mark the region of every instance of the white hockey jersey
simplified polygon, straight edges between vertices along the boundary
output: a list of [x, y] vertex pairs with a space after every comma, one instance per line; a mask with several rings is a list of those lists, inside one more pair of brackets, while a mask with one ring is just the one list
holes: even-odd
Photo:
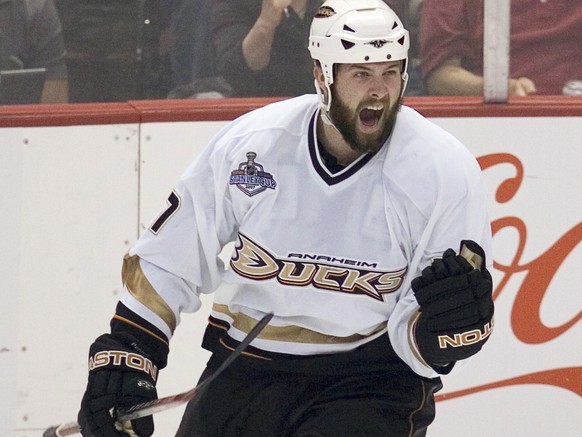
[[[336, 175], [329, 172], [320, 157], [315, 126], [318, 115], [318, 99], [313, 94], [271, 104], [240, 117], [221, 130], [184, 173], [169, 198], [169, 205], [130, 250], [131, 275], [143, 275], [142, 280], [133, 280], [121, 302], [171, 336], [181, 313], [199, 310], [201, 293], [215, 292], [212, 316], [230, 325], [228, 334], [239, 342], [263, 314], [274, 311], [274, 318], [252, 345], [266, 351], [303, 355], [348, 351], [387, 333], [395, 351], [414, 372], [426, 377], [438, 376], [420, 357], [410, 333], [409, 321], [419, 309], [409, 284], [436, 257], [449, 248], [459, 249], [460, 240], [471, 239], [482, 245], [490, 261], [491, 233], [487, 211], [487, 193], [477, 161], [461, 142], [408, 107], [402, 107], [390, 138], [377, 154], [363, 156]], [[218, 255], [227, 243], [236, 241], [229, 266], [225, 267]]]

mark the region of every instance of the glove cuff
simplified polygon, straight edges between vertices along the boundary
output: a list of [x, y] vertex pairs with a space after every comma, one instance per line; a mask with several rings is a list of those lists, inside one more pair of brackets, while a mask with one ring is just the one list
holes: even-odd
[[156, 327], [129, 309], [120, 302], [117, 306], [116, 313], [113, 317], [110, 323], [111, 329], [111, 336], [138, 353], [152, 360], [159, 369], [163, 369], [167, 364], [167, 358], [169, 351], [169, 342], [166, 336]]

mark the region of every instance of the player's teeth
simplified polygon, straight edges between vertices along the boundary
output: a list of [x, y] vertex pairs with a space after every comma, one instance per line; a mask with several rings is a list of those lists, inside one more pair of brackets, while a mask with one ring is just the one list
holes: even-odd
[[383, 105], [374, 105], [372, 106], [367, 106], [366, 109], [375, 110], [381, 110], [383, 109]]

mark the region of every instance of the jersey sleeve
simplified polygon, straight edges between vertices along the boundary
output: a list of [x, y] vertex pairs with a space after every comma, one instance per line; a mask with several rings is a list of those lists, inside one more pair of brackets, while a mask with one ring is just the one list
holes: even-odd
[[[488, 205], [489, 196], [479, 167], [476, 161], [462, 145], [458, 144], [451, 152], [442, 152], [440, 157], [434, 149], [430, 153], [438, 156], [438, 163], [435, 167], [427, 156], [426, 163], [415, 165], [417, 172], [417, 188], [414, 194], [401, 192], [402, 200], [396, 206], [399, 215], [406, 218], [410, 228], [411, 240], [409, 270], [403, 286], [403, 292], [388, 321], [388, 332], [395, 351], [417, 374], [426, 377], [438, 377], [438, 373], [424, 362], [418, 350], [413, 333], [413, 324], [418, 315], [419, 307], [410, 285], [412, 280], [437, 257], [441, 257], [445, 250], [452, 248], [458, 253], [461, 240], [474, 240], [485, 250], [488, 270], [492, 268], [491, 245], [492, 241]], [[454, 369], [462, 367], [468, 359], [455, 364]]]
[[237, 225], [232, 209], [228, 187], [228, 169], [225, 156], [219, 151], [215, 141], [202, 152], [179, 180], [168, 197], [166, 204], [144, 233], [125, 256], [122, 274], [126, 291], [121, 300], [130, 309], [156, 326], [170, 338], [179, 321], [181, 312], [196, 312], [201, 306], [200, 297], [201, 293], [211, 293], [218, 287], [225, 269], [219, 255], [226, 243], [233, 241]]

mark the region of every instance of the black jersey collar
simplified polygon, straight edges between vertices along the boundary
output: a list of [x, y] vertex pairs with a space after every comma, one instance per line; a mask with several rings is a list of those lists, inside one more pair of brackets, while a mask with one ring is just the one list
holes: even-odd
[[318, 151], [318, 143], [316, 131], [316, 120], [320, 110], [316, 110], [311, 119], [308, 131], [308, 145], [311, 162], [314, 168], [322, 179], [329, 185], [334, 185], [345, 180], [362, 168], [366, 163], [370, 161], [377, 152], [370, 153], [360, 158], [353, 164], [336, 173], [332, 174], [330, 172], [326, 167]]

